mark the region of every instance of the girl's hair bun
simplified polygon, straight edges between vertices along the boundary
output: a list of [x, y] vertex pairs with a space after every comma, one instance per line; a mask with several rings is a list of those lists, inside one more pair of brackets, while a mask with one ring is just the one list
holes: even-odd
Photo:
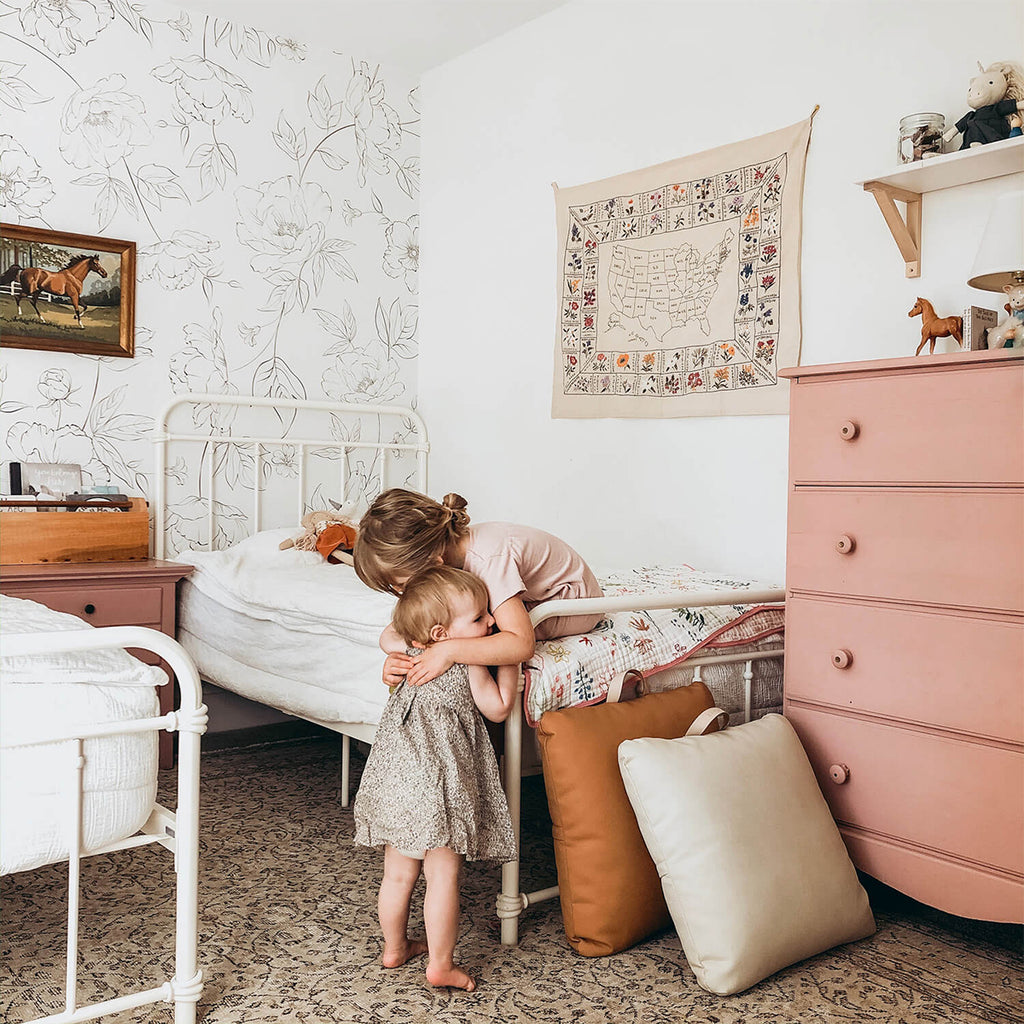
[[469, 515], [465, 510], [468, 504], [465, 498], [456, 493], [450, 493], [443, 496], [442, 505], [447, 511], [456, 535], [461, 534], [468, 526], [471, 520]]

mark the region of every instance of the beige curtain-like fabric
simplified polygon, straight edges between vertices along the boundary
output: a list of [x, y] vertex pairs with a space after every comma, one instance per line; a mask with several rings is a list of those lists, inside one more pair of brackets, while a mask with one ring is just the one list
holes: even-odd
[[778, 367], [798, 365], [801, 341], [800, 264], [803, 179], [813, 113], [808, 119], [773, 133], [604, 180], [555, 191], [558, 238], [558, 301], [552, 412], [553, 417], [666, 417], [787, 413], [788, 382], [777, 377]]

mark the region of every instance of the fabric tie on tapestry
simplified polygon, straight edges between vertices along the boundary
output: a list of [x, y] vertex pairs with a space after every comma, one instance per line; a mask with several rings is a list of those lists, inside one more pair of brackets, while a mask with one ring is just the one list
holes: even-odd
[[668, 417], [786, 413], [788, 409], [788, 382], [777, 377], [777, 368], [800, 363], [800, 262], [804, 168], [815, 108], [806, 120], [772, 133], [604, 180], [555, 191], [558, 237], [558, 313], [552, 409], [554, 417]]

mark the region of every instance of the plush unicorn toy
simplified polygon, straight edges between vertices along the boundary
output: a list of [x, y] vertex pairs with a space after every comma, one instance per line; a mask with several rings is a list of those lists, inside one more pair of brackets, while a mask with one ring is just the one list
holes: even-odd
[[995, 62], [986, 69], [978, 62], [981, 73], [970, 81], [967, 100], [972, 109], [943, 134], [943, 140], [948, 143], [960, 131], [963, 135], [960, 150], [1009, 138], [1011, 127], [1008, 117], [1024, 109], [1024, 68], [1014, 61]]

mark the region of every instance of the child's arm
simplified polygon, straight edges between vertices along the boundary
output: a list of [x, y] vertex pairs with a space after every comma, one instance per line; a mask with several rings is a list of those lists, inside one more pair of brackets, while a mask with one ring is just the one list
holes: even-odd
[[535, 647], [534, 631], [523, 601], [517, 596], [502, 603], [492, 614], [500, 632], [483, 637], [446, 639], [432, 645], [414, 660], [412, 668], [408, 670], [407, 682], [414, 686], [427, 682], [441, 674], [456, 663], [481, 666], [496, 665], [517, 665], [531, 657]]
[[405, 652], [408, 646], [403, 638], [398, 633], [390, 623], [381, 634], [379, 643], [382, 650], [388, 655], [384, 663], [382, 671], [382, 681], [389, 686], [396, 686], [405, 678], [416, 663]]
[[503, 665], [497, 667], [497, 679], [493, 678], [485, 666], [468, 665], [471, 692], [476, 705], [483, 715], [493, 722], [502, 722], [508, 717], [517, 698], [518, 682], [518, 671], [515, 665]]
[[389, 623], [387, 627], [382, 631], [379, 642], [381, 649], [387, 654], [399, 653], [404, 654], [408, 645], [402, 637], [396, 631], [393, 624]]

